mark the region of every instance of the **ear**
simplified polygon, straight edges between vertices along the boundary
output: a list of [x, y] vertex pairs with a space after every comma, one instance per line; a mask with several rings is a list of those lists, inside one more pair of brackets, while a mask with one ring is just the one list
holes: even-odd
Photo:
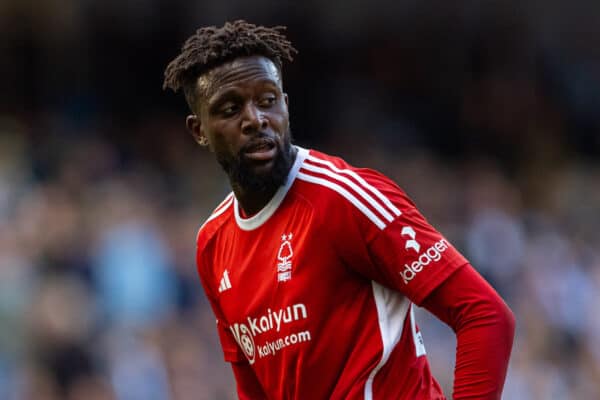
[[191, 134], [194, 138], [198, 144], [204, 147], [208, 146], [208, 140], [205, 134], [199, 117], [195, 115], [188, 115], [186, 118], [186, 125]]
[[287, 108], [289, 105], [288, 99], [288, 95], [287, 93], [283, 93], [284, 99], [286, 106]]

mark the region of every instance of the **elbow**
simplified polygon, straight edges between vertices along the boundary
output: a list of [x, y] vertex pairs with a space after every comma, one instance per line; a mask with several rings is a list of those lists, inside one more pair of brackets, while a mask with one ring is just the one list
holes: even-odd
[[480, 321], [481, 325], [486, 325], [490, 330], [491, 337], [494, 337], [495, 345], [509, 353], [511, 352], [515, 336], [516, 324], [516, 319], [514, 314], [505, 302], [497, 294], [494, 299], [489, 299], [491, 300], [485, 308], [487, 309], [487, 315], [486, 322]]
[[514, 335], [515, 330], [516, 326], [516, 319], [514, 314], [510, 308], [505, 304], [505, 310], [506, 308], [505, 314], [505, 318], [506, 322], [509, 327], [511, 333]]
[[506, 335], [506, 337], [509, 342], [511, 347], [514, 340], [516, 327], [516, 320], [515, 316], [513, 312], [504, 301], [501, 300], [501, 307], [499, 311], [499, 317], [500, 323]]
[[497, 293], [493, 294], [475, 303], [469, 310], [469, 317], [464, 318], [464, 323], [473, 327], [486, 327], [491, 335], [495, 338], [496, 344], [508, 350], [512, 349], [515, 335], [516, 325], [516, 319], [514, 313], [504, 301]]

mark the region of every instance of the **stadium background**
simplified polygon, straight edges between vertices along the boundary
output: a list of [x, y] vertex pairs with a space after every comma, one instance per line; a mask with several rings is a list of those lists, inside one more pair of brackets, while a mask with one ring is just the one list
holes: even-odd
[[[505, 391], [505, 399], [600, 399], [600, 193], [600, 3], [591, 0], [465, 1], [422, 0], [337, 2], [132, 0], [0, 0], [0, 399], [41, 400], [234, 399], [234, 385], [216, 338], [213, 318], [197, 280], [194, 263], [194, 237], [201, 222], [229, 189], [210, 154], [197, 147], [184, 128], [185, 106], [182, 96], [161, 91], [163, 69], [186, 37], [199, 26], [242, 17], [256, 23], [289, 25], [288, 35], [301, 52], [283, 74], [290, 99], [292, 129], [297, 143], [343, 156], [355, 164], [377, 168], [394, 178], [410, 195], [430, 221], [450, 238], [505, 298], [517, 316], [517, 335]], [[451, 330], [422, 312], [419, 317], [434, 373], [450, 394], [455, 343]]]

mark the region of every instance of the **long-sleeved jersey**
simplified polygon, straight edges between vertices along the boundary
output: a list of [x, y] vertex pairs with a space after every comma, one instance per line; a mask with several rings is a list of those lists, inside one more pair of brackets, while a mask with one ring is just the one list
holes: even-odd
[[404, 192], [388, 178], [373, 170], [354, 168], [342, 160], [316, 151], [298, 148], [298, 154], [286, 182], [261, 211], [249, 218], [244, 218], [235, 196], [231, 194], [219, 205], [200, 229], [197, 240], [197, 264], [201, 280], [217, 319], [218, 330], [226, 361], [237, 363], [247, 363], [268, 399], [444, 399], [441, 389], [430, 373], [425, 347], [414, 317], [413, 304], [419, 304], [455, 271], [468, 262], [448, 241], [427, 222]]

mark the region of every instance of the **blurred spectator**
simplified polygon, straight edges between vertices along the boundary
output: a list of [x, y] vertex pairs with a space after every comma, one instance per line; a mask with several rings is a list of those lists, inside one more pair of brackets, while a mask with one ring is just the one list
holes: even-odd
[[[169, 267], [169, 257], [168, 250], [157, 228], [150, 222], [132, 215], [119, 215], [120, 222], [107, 228], [101, 235], [93, 262], [95, 279], [98, 287], [98, 295], [101, 307], [111, 322], [135, 327], [158, 323], [170, 313], [176, 302], [176, 287], [173, 272]], [[126, 194], [123, 199], [114, 200], [126, 203], [127, 199]], [[111, 215], [105, 217], [110, 219]]]
[[[236, 394], [230, 369], [222, 361], [213, 316], [201, 292], [194, 265], [196, 230], [227, 191], [223, 175], [185, 132], [180, 99], [161, 92], [163, 67], [178, 44], [200, 25], [241, 17], [268, 24], [284, 24], [300, 52], [286, 74], [294, 137], [298, 143], [342, 155], [355, 164], [381, 169], [407, 191], [434, 226], [438, 227], [496, 287], [516, 313], [518, 332], [504, 395], [505, 399], [600, 399], [600, 237], [600, 134], [599, 3], [577, 0], [568, 3], [553, 0], [486, 4], [432, 0], [417, 2], [347, 2], [342, 6], [314, 1], [290, 4], [262, 1], [259, 8], [240, 2], [134, 1], [86, 2], [3, 0], [0, 4], [0, 228], [0, 399], [18, 400], [234, 399]], [[444, 325], [423, 311], [418, 314], [433, 371], [450, 395], [453, 336]]]

